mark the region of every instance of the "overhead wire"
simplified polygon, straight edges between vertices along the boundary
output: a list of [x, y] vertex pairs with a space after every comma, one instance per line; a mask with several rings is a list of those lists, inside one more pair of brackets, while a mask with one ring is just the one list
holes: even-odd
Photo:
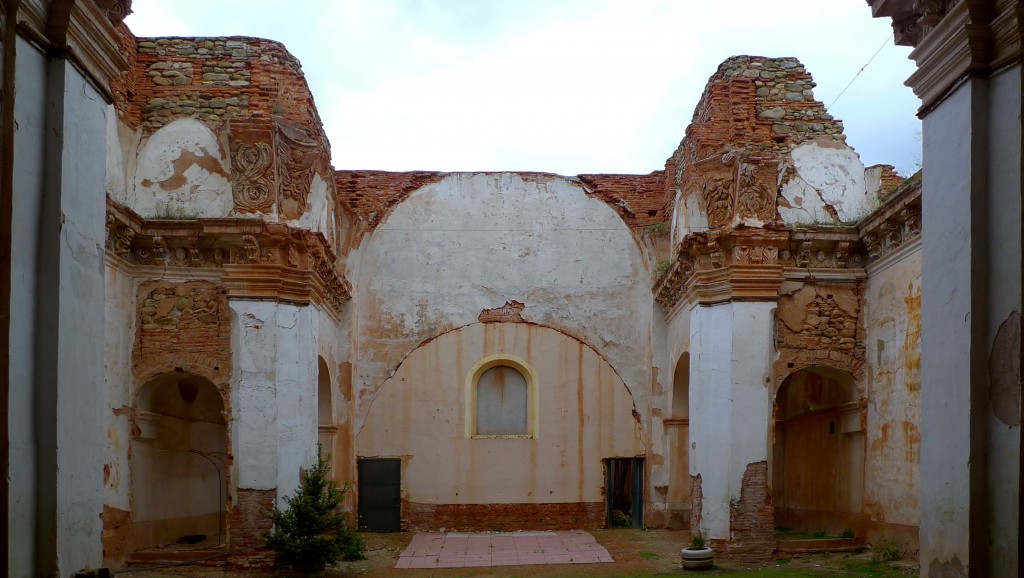
[[860, 69], [854, 76], [846, 86], [826, 108], [830, 109], [850, 87], [867, 67], [888, 44], [893, 37], [891, 33], [887, 38], [871, 57]]

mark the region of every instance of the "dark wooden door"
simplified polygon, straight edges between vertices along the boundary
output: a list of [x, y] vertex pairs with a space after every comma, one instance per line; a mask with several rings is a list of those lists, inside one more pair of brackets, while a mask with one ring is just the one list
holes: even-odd
[[379, 458], [358, 459], [358, 523], [360, 529], [372, 532], [397, 532], [401, 530], [401, 500], [400, 487], [401, 459]]

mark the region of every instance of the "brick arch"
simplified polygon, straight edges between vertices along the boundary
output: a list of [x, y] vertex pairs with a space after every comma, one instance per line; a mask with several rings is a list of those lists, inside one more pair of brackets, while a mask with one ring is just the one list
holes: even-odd
[[823, 367], [842, 371], [850, 375], [860, 394], [863, 382], [865, 369], [865, 360], [840, 351], [821, 349], [823, 350], [802, 350], [791, 352], [775, 363], [773, 374], [773, 392], [777, 393], [784, 381], [792, 375], [802, 370], [817, 367]]

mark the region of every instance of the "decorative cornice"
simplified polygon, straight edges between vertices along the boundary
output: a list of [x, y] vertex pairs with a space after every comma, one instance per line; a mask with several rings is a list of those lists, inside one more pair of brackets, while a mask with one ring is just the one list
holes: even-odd
[[872, 263], [889, 254], [904, 244], [920, 237], [922, 228], [921, 213], [921, 184], [920, 173], [906, 180], [888, 199], [884, 204], [862, 220], [857, 227], [861, 239], [867, 253], [868, 261]]
[[741, 228], [692, 233], [676, 246], [674, 263], [669, 271], [654, 284], [653, 291], [657, 302], [668, 311], [673, 311], [681, 301], [706, 304], [735, 300], [773, 300], [778, 298], [781, 285], [785, 280], [801, 276], [811, 278], [857, 279], [864, 277], [863, 268], [867, 262], [856, 229], [852, 227], [817, 227], [795, 230], [787, 228], [767, 229]]
[[1021, 59], [1020, 28], [1024, 10], [1018, 0], [869, 0], [874, 17], [892, 17], [896, 44], [914, 46], [915, 50], [909, 55], [917, 64], [918, 70], [908, 78], [907, 84], [923, 102], [922, 111], [933, 106], [969, 75], [985, 76]]
[[323, 305], [337, 317], [352, 294], [350, 285], [335, 265], [336, 257], [323, 234], [251, 218], [221, 219], [202, 219], [183, 221], [147, 220], [107, 197], [107, 252], [123, 263], [141, 270], [151, 267], [187, 269], [192, 275], [197, 269], [206, 277], [216, 278], [227, 288], [229, 297], [271, 299], [284, 302], [303, 304], [311, 302]]

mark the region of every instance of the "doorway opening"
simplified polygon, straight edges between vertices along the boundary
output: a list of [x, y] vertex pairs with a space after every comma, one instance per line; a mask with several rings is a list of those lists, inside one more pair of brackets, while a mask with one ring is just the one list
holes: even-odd
[[397, 458], [361, 458], [357, 460], [358, 482], [358, 529], [372, 532], [401, 532], [401, 460]]
[[611, 528], [619, 527], [636, 528], [643, 528], [643, 480], [644, 458], [606, 458], [605, 463], [606, 527]]
[[851, 530], [862, 536], [863, 472], [865, 438], [862, 430], [856, 385], [850, 375], [837, 369], [817, 366], [800, 370], [787, 377], [776, 394], [772, 484], [775, 522], [781, 531], [805, 532], [841, 535]]

